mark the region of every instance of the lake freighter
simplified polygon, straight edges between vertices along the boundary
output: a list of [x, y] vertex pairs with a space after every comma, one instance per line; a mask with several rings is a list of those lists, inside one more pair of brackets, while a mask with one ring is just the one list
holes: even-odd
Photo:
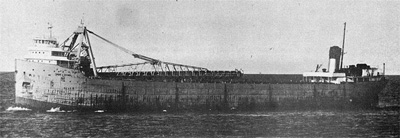
[[[211, 71], [206, 68], [166, 62], [135, 53], [106, 39], [87, 29], [82, 25], [66, 40], [60, 44], [51, 35], [47, 38], [35, 38], [33, 47], [28, 48], [29, 52], [24, 59], [15, 59], [15, 75], [16, 81], [15, 88], [16, 104], [39, 110], [48, 110], [59, 106], [63, 110], [70, 110], [91, 111], [95, 110], [118, 111], [156, 111], [179, 110], [267, 110], [304, 109], [323, 109], [332, 108], [339, 109], [368, 108], [375, 107], [378, 103], [378, 94], [384, 87], [386, 83], [382, 72], [378, 73], [377, 69], [364, 64], [351, 65], [346, 68], [342, 68], [339, 62], [343, 60], [343, 50], [337, 46], [331, 47], [329, 55], [329, 67], [320, 71], [310, 72], [303, 74], [303, 78], [297, 81], [260, 81], [256, 82], [248, 79], [244, 79], [247, 75], [238, 70], [228, 71]], [[89, 40], [89, 33], [97, 37], [135, 58], [142, 59], [143, 63], [136, 63], [120, 65], [114, 65], [97, 67], [93, 55], [92, 46]]]

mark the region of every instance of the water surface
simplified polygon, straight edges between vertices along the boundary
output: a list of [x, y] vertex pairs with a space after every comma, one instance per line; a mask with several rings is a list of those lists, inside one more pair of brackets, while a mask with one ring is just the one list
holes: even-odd
[[28, 112], [0, 113], [0, 129], [1, 137], [190, 137], [223, 137], [232, 136], [255, 137], [259, 136], [264, 137], [399, 137], [399, 111], [387, 110], [374, 110], [372, 111], [298, 111], [276, 112], [229, 113], [122, 113], [118, 114], [106, 113], [42, 113]]

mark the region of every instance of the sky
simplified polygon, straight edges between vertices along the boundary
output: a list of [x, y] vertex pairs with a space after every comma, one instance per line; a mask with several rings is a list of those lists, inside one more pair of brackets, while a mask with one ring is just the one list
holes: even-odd
[[[344, 22], [348, 23], [346, 29], [344, 65], [364, 63], [381, 68], [386, 62], [386, 74], [400, 75], [400, 28], [400, 1], [346, 1], [342, 0], [326, 1], [260, 1], [244, 1], [184, 0], [156, 0], [133, 1], [55, 0], [18, 0], [12, 1], [0, 0], [0, 58], [1, 62], [0, 71], [14, 71], [14, 59], [22, 59], [27, 53], [27, 48], [33, 45], [33, 37], [49, 36], [48, 23], [53, 25], [52, 33], [60, 43], [72, 34], [80, 24], [82, 19], [86, 27], [90, 30], [117, 44], [137, 53], [168, 62], [204, 67], [213, 70], [227, 70], [242, 69], [246, 73], [279, 74], [298, 74], [315, 70], [316, 64], [323, 64], [321, 68], [328, 68], [328, 54], [330, 46], [338, 46], [342, 47]], [[98, 66], [141, 62], [129, 55], [124, 53], [102, 41], [94, 36], [90, 36], [96, 62]]]

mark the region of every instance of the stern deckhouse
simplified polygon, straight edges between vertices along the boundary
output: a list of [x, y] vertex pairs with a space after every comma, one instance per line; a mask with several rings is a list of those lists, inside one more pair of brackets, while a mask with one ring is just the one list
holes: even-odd
[[346, 23], [344, 23], [343, 45], [341, 49], [339, 46], [331, 46], [329, 52], [329, 56], [328, 69], [323, 68], [321, 72], [319, 69], [323, 64], [317, 65], [315, 72], [307, 72], [303, 73], [303, 82], [320, 83], [332, 83], [339, 84], [343, 82], [360, 82], [379, 81], [383, 78], [384, 72], [378, 72], [378, 68], [362, 63], [354, 65], [350, 65], [343, 68], [343, 64], [344, 46], [345, 39]]

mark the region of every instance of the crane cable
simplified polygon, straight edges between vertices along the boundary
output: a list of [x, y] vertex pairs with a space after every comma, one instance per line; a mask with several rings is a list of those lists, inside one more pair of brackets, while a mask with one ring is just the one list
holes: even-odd
[[159, 64], [162, 62], [159, 60], [148, 57], [138, 54], [135, 53], [129, 50], [114, 43], [100, 36], [89, 30], [86, 30], [90, 33], [105, 41], [110, 44], [116, 47], [129, 54], [130, 54], [136, 58], [137, 58], [151, 62], [153, 64]]

